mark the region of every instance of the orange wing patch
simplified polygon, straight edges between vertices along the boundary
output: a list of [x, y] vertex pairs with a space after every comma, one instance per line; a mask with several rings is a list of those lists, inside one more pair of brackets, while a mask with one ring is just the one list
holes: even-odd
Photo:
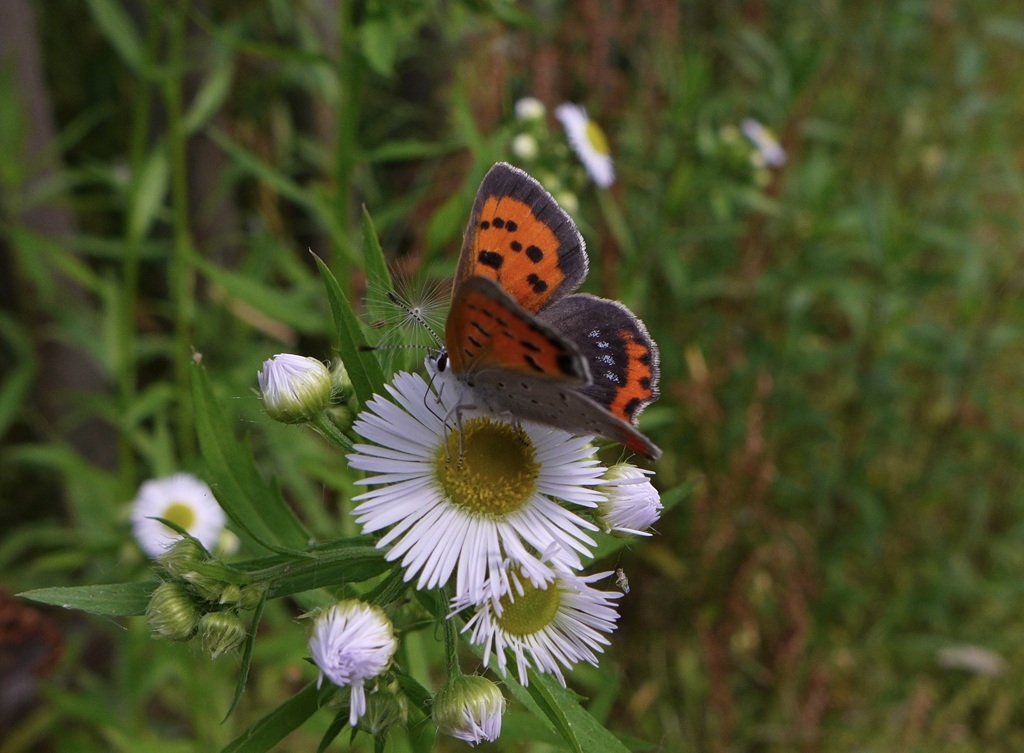
[[628, 329], [620, 329], [619, 334], [625, 344], [626, 362], [624, 370], [623, 384], [616, 389], [614, 397], [608, 407], [613, 414], [627, 422], [634, 422], [638, 411], [655, 399], [655, 364], [650, 347], [638, 339], [635, 332]]
[[487, 197], [476, 219], [476, 226], [470, 229], [472, 242], [467, 250], [470, 255], [466, 276], [484, 276], [494, 280], [524, 308], [535, 313], [545, 306], [553, 294], [565, 282], [565, 275], [559, 266], [559, 240], [554, 231], [535, 216], [530, 205], [512, 197]]
[[467, 374], [493, 368], [513, 372], [519, 371], [541, 378], [553, 378], [582, 383], [589, 379], [588, 368], [575, 348], [560, 335], [522, 310], [490, 280], [479, 276], [468, 280], [457, 292], [446, 326], [446, 347], [453, 372]]

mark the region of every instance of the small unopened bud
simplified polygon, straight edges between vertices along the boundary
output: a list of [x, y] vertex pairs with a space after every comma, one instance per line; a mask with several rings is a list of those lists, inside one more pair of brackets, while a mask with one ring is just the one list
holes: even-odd
[[184, 586], [176, 583], [163, 583], [154, 590], [146, 611], [146, 617], [152, 631], [161, 637], [177, 641], [186, 641], [191, 638], [201, 617], [201, 613], [192, 596]]
[[540, 121], [546, 116], [546, 107], [540, 100], [534, 97], [523, 97], [516, 102], [514, 106], [515, 116], [518, 120], [529, 121]]
[[202, 649], [210, 654], [211, 659], [216, 659], [221, 655], [234, 650], [243, 642], [247, 634], [247, 628], [238, 615], [230, 611], [206, 613], [200, 620], [198, 626], [198, 633]]
[[500, 736], [502, 717], [506, 704], [500, 689], [488, 679], [474, 675], [459, 675], [452, 678], [434, 697], [433, 710], [433, 719], [440, 732], [464, 741], [474, 746], [484, 741], [492, 742]]
[[333, 387], [332, 376], [324, 364], [315, 359], [291, 354], [279, 354], [266, 361], [257, 376], [265, 409], [273, 419], [286, 423], [299, 423], [311, 420], [323, 414], [329, 406]]
[[187, 572], [191, 571], [195, 562], [204, 562], [209, 559], [209, 555], [205, 548], [196, 540], [190, 537], [184, 537], [175, 541], [172, 546], [157, 558], [157, 562], [172, 576], [181, 577]]
[[226, 584], [220, 594], [219, 603], [222, 605], [235, 605], [240, 602], [242, 595], [242, 587], [237, 584]]
[[221, 598], [226, 586], [224, 582], [217, 578], [193, 570], [182, 573], [181, 577], [193, 590], [196, 594], [206, 601], [214, 603], [221, 603]]
[[517, 157], [528, 162], [535, 160], [539, 152], [539, 148], [536, 138], [529, 134], [523, 133], [514, 137], [511, 144], [511, 151]]
[[238, 601], [238, 606], [244, 610], [255, 609], [263, 598], [267, 590], [266, 584], [262, 583], [258, 583], [242, 587], [241, 591], [241, 595]]
[[367, 696], [367, 709], [365, 715], [360, 718], [357, 724], [357, 728], [375, 736], [385, 735], [393, 726], [406, 724], [408, 716], [408, 702], [406, 696], [401, 691], [397, 683], [392, 683], [390, 687], [381, 689]]

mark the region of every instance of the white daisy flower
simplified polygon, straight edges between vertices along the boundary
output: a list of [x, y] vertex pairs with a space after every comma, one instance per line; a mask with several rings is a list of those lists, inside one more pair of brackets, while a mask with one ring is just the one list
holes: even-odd
[[515, 102], [514, 109], [516, 119], [527, 121], [540, 121], [545, 117], [546, 113], [545, 105], [538, 99], [534, 97], [523, 97]]
[[567, 102], [558, 106], [554, 112], [566, 131], [570, 144], [595, 184], [603, 188], [609, 188], [615, 181], [614, 169], [608, 141], [603, 131], [597, 123], [589, 118], [582, 106]]
[[318, 616], [313, 626], [309, 640], [309, 648], [314, 662], [320, 670], [318, 688], [325, 677], [338, 686], [350, 688], [350, 725], [354, 726], [366, 712], [367, 703], [364, 684], [384, 672], [389, 666], [398, 645], [391, 622], [380, 608], [356, 600], [347, 600], [338, 603]]
[[527, 162], [531, 162], [536, 159], [539, 153], [539, 147], [536, 139], [532, 134], [522, 133], [516, 135], [513, 139], [511, 145], [511, 151], [517, 157]]
[[598, 516], [603, 528], [607, 531], [646, 536], [650, 535], [646, 530], [659, 519], [662, 507], [659, 493], [650, 482], [649, 477], [653, 475], [653, 471], [641, 469], [627, 463], [620, 463], [610, 468], [605, 476], [605, 484], [601, 490], [607, 495], [605, 501], [599, 505]]
[[743, 133], [755, 147], [766, 165], [777, 168], [785, 164], [787, 158], [787, 154], [776, 138], [773, 132], [758, 121], [752, 118], [747, 118], [742, 121], [740, 126]]
[[278, 354], [265, 361], [258, 375], [258, 381], [265, 408], [273, 419], [286, 423], [296, 423], [312, 420], [324, 412], [330, 403], [333, 386], [333, 380], [330, 372], [324, 364], [316, 359], [292, 354]]
[[466, 742], [472, 747], [484, 741], [492, 742], [500, 736], [502, 719], [506, 704], [505, 698], [498, 687], [488, 679], [474, 675], [456, 675], [434, 697], [432, 717], [440, 732]]
[[[597, 666], [597, 656], [609, 642], [606, 635], [614, 630], [618, 615], [614, 601], [622, 596], [621, 592], [601, 591], [589, 585], [612, 574], [607, 572], [581, 577], [555, 565], [551, 572], [553, 580], [540, 586], [513, 578], [513, 589], [496, 601], [488, 600], [476, 606], [474, 613], [461, 632], [469, 632], [472, 644], [483, 646], [483, 665], [489, 666], [492, 652], [496, 655], [499, 673], [506, 674], [507, 650], [513, 654], [519, 679], [523, 685], [528, 684], [527, 670], [532, 667], [537, 672], [553, 674], [564, 687], [562, 668], [569, 669], [582, 660]], [[455, 603], [455, 612], [473, 606], [463, 599]]]
[[215, 546], [226, 523], [226, 517], [208, 485], [189, 473], [179, 473], [168, 477], [146, 481], [141, 485], [133, 502], [130, 516], [133, 535], [140, 547], [148, 556], [155, 558], [161, 555], [180, 538], [180, 534], [153, 518], [163, 518], [179, 526], [197, 539], [208, 551]]
[[473, 603], [508, 591], [508, 562], [518, 565], [526, 579], [541, 584], [550, 578], [543, 556], [573, 570], [582, 567], [580, 555], [588, 556], [595, 543], [586, 532], [597, 527], [553, 500], [594, 508], [605, 496], [593, 488], [600, 483], [604, 468], [597, 462], [589, 437], [575, 437], [560, 430], [527, 422], [513, 423], [476, 411], [462, 411], [461, 428], [454, 427], [454, 406], [471, 404], [458, 380], [448, 372], [432, 376], [433, 392], [420, 375], [398, 373], [387, 390], [395, 402], [376, 395], [352, 427], [357, 434], [372, 444], [356, 444], [348, 458], [352, 467], [376, 474], [359, 482], [379, 487], [356, 497], [355, 517], [365, 534], [390, 529], [378, 543], [390, 561], [401, 560], [407, 581], [416, 578], [419, 589], [440, 587], [456, 574], [455, 595], [468, 596]]

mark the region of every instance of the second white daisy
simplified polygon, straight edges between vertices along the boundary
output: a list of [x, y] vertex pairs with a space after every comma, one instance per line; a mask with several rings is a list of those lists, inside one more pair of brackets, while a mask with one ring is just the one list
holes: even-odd
[[551, 578], [543, 557], [573, 570], [581, 567], [580, 555], [588, 556], [594, 543], [587, 532], [597, 528], [554, 500], [592, 508], [605, 498], [597, 489], [605, 470], [593, 456], [595, 449], [586, 437], [575, 437], [559, 430], [523, 422], [518, 425], [473, 411], [463, 411], [461, 428], [453, 428], [453, 406], [464, 404], [461, 384], [447, 373], [433, 376], [435, 393], [418, 374], [399, 373], [387, 388], [395, 402], [376, 396], [352, 427], [368, 444], [357, 444], [348, 458], [353, 468], [376, 474], [360, 482], [379, 486], [355, 499], [361, 503], [352, 511], [365, 534], [390, 528], [377, 545], [388, 549], [387, 560], [401, 560], [407, 581], [417, 577], [417, 589], [442, 587], [455, 574], [455, 594], [476, 603], [508, 592], [509, 563], [516, 564], [525, 579], [540, 585]]
[[609, 188], [615, 182], [615, 173], [608, 140], [600, 126], [588, 116], [584, 108], [577, 104], [566, 102], [555, 108], [554, 114], [563, 125], [570, 143], [594, 183], [603, 188]]
[[161, 555], [182, 536], [161, 522], [157, 518], [165, 519], [184, 529], [208, 550], [214, 547], [226, 524], [226, 517], [208, 485], [190, 473], [178, 473], [167, 477], [146, 481], [140, 487], [132, 504], [131, 523], [133, 534], [140, 547], [148, 556], [155, 558]]

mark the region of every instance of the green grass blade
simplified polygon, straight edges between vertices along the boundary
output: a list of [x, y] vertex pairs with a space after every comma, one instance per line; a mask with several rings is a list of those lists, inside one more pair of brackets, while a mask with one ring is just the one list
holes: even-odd
[[[265, 753], [271, 749], [286, 736], [304, 723], [321, 705], [321, 692], [317, 688], [315, 683], [310, 683], [300, 691], [259, 720], [223, 749], [221, 753]], [[322, 695], [333, 694], [334, 686], [327, 686]]]
[[232, 701], [224, 717], [225, 722], [237, 706], [244, 691], [251, 663], [257, 632], [263, 613], [267, 598], [265, 593], [254, 611], [249, 632], [244, 645], [241, 664]]
[[284, 501], [279, 492], [263, 481], [247, 443], [238, 441], [228, 425], [215, 396], [205, 371], [199, 364], [192, 370], [192, 389], [195, 409], [196, 427], [201, 449], [217, 499], [228, 516], [243, 533], [261, 546], [272, 551], [291, 550], [297, 552], [306, 548], [311, 536]]
[[325, 284], [338, 336], [338, 350], [350, 378], [357, 398], [361, 406], [371, 399], [375, 393], [383, 393], [384, 374], [375, 356], [371, 353], [359, 349], [368, 345], [363, 333], [360, 323], [336, 279], [324, 262], [314, 254], [315, 259]]

